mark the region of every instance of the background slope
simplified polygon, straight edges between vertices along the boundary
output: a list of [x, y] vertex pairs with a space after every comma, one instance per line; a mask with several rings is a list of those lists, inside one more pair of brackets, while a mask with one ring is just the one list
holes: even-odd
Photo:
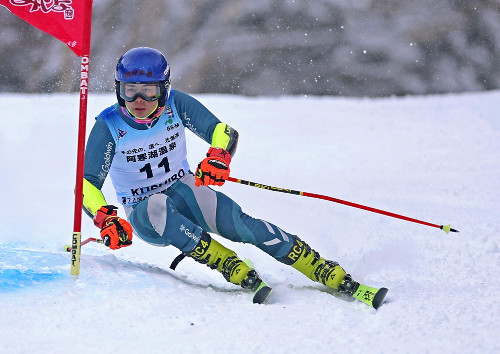
[[[172, 248], [153, 248], [135, 237], [134, 246], [113, 252], [95, 244], [82, 247], [81, 277], [76, 282], [69, 277], [69, 255], [61, 250], [63, 245], [70, 243], [73, 223], [73, 196], [77, 130], [78, 98], [74, 95], [0, 95], [4, 124], [0, 133], [2, 200], [0, 208], [0, 352], [120, 352], [267, 352], [277, 353], [342, 351], [347, 352], [458, 352], [495, 353], [500, 349], [497, 338], [499, 309], [496, 294], [500, 284], [499, 214], [500, 187], [500, 125], [497, 112], [500, 91], [489, 93], [377, 99], [356, 99], [316, 97], [243, 98], [238, 96], [200, 95], [202, 102], [223, 120], [238, 130], [241, 137], [236, 158], [232, 161], [232, 176], [270, 185], [328, 195], [439, 224], [451, 223], [461, 233], [447, 235], [439, 230], [332, 203], [226, 183], [220, 189], [238, 201], [245, 211], [300, 236], [327, 258], [339, 261], [355, 278], [370, 285], [389, 287], [388, 303], [376, 311], [359, 302], [351, 302], [333, 294], [250, 245], [220, 241], [252, 260], [263, 277], [276, 289], [267, 306], [252, 305], [251, 295], [224, 281], [221, 275], [186, 258], [174, 272], [167, 268], [178, 252]], [[90, 95], [88, 132], [93, 124], [93, 116], [115, 101], [113, 95]], [[188, 132], [190, 163], [194, 166], [205, 154], [207, 145]], [[84, 219], [83, 238], [99, 235], [91, 222]], [[117, 203], [109, 182], [104, 189], [109, 203]]]

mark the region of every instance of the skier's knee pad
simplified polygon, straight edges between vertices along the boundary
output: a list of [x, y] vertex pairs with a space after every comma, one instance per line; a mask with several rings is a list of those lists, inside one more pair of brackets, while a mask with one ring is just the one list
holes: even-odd
[[152, 196], [146, 200], [139, 203], [132, 212], [129, 218], [134, 229], [140, 238], [147, 242], [160, 246], [172, 245], [182, 251], [191, 250], [197, 243], [203, 229], [178, 212], [171, 198], [161, 192]]
[[167, 196], [163, 194], [156, 194], [137, 204], [130, 214], [129, 219], [133, 227], [135, 233], [146, 242], [161, 246], [165, 246], [169, 244], [163, 236], [167, 217]]

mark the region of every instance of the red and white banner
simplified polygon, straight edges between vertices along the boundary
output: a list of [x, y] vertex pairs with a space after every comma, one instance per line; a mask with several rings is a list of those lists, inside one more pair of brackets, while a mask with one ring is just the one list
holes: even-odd
[[0, 5], [4, 6], [14, 14], [28, 23], [66, 43], [77, 56], [90, 55], [90, 40], [92, 0], [0, 0]]

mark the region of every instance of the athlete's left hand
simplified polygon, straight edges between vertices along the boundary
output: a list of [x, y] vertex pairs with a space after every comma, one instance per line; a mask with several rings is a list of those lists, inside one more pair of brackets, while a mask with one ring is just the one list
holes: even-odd
[[227, 178], [229, 177], [230, 171], [229, 165], [231, 161], [231, 156], [227, 151], [221, 148], [215, 148], [211, 147], [208, 152], [206, 158], [201, 162], [199, 164], [195, 174], [195, 184], [197, 187], [201, 185], [215, 185], [222, 186]]

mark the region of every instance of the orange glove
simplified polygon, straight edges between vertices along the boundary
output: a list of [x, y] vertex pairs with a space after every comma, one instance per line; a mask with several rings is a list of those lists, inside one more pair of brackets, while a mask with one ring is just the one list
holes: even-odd
[[110, 205], [106, 205], [99, 209], [93, 219], [96, 226], [101, 229], [101, 236], [104, 244], [113, 250], [128, 246], [132, 244], [133, 230], [129, 222], [117, 216], [117, 207]]
[[201, 185], [215, 185], [222, 186], [227, 178], [229, 177], [230, 171], [229, 165], [231, 161], [231, 155], [225, 150], [221, 148], [215, 148], [211, 147], [208, 151], [207, 156], [203, 161], [199, 163], [198, 167], [195, 174], [195, 184], [197, 187]]

